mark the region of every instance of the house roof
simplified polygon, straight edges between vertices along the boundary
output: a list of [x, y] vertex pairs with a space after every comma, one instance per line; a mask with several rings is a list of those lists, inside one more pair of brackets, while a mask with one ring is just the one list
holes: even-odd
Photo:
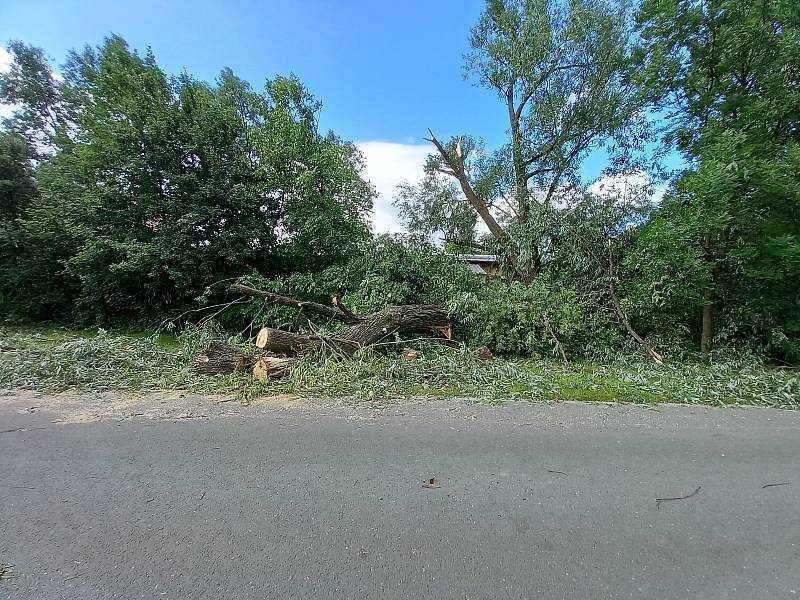
[[495, 263], [499, 262], [499, 255], [483, 254], [457, 254], [456, 257], [458, 259], [470, 263]]

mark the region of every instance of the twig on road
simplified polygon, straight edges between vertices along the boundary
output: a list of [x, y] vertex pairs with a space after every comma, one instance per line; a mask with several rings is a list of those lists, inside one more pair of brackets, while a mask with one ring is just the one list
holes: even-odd
[[674, 497], [656, 498], [656, 506], [657, 510], [660, 509], [660, 504], [665, 501], [669, 501], [682, 500], [690, 498], [694, 496], [701, 490], [701, 486], [698, 486], [693, 492], [687, 495], [678, 497]]
[[46, 427], [35, 427], [27, 428], [23, 427], [21, 428], [17, 428], [4, 430], [0, 430], [0, 434], [16, 432], [25, 432], [33, 430], [37, 430], [46, 429]]
[[788, 482], [779, 482], [781, 483], [776, 483], [766, 484], [762, 486], [762, 489], [779, 486], [789, 485], [792, 483]]

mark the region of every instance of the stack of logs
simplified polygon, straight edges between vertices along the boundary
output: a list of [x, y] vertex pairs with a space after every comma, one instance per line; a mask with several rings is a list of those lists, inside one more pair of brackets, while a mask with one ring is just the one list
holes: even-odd
[[450, 339], [453, 333], [446, 312], [440, 305], [398, 305], [367, 315], [356, 315], [344, 306], [338, 298], [333, 297], [331, 307], [316, 303], [296, 300], [240, 284], [229, 286], [229, 292], [242, 296], [246, 296], [316, 314], [345, 323], [346, 326], [332, 334], [301, 334], [265, 327], [258, 332], [255, 345], [263, 352], [257, 355], [249, 355], [242, 350], [221, 342], [212, 342], [207, 350], [195, 358], [194, 369], [201, 373], [218, 373], [243, 372], [251, 368], [255, 378], [280, 378], [288, 375], [303, 355], [314, 352], [330, 355], [336, 354], [349, 357], [364, 347], [390, 340], [393, 335], [435, 331]]

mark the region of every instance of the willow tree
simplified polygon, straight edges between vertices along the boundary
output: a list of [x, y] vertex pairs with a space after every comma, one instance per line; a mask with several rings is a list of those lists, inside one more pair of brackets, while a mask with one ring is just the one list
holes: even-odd
[[[627, 5], [597, 0], [490, 0], [471, 34], [471, 51], [466, 57], [466, 70], [480, 85], [495, 91], [509, 118], [506, 144], [492, 154], [466, 134], [444, 142], [431, 133], [429, 140], [437, 150], [427, 161], [424, 180], [416, 187], [403, 187], [397, 204], [415, 228], [427, 234], [436, 229], [466, 245], [474, 245], [474, 223], [481, 218], [515, 277], [528, 284], [540, 273], [553, 240], [552, 216], [554, 207], [567, 195], [582, 191], [586, 183], [580, 176], [580, 165], [591, 151], [605, 144], [620, 150], [642, 139], [641, 133], [631, 134], [642, 114], [643, 101], [628, 76], [632, 19]], [[465, 203], [473, 217], [470, 221], [464, 210]]]

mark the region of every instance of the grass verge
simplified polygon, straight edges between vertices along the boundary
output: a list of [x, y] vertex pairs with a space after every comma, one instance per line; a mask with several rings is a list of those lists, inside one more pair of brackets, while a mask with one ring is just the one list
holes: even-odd
[[187, 365], [187, 359], [207, 344], [211, 332], [198, 332], [175, 339], [135, 334], [0, 329], [0, 365], [0, 388], [20, 388], [50, 391], [73, 389], [94, 390], [140, 390], [179, 389], [202, 393], [235, 394], [243, 400], [286, 393], [317, 397], [335, 396], [380, 404], [407, 397], [468, 398], [483, 402], [502, 402], [508, 400], [572, 400], [647, 403], [669, 402], [720, 405], [755, 405], [800, 409], [800, 372], [768, 367], [750, 359], [709, 364], [686, 362], [658, 365], [622, 358], [610, 364], [584, 363], [563, 364], [545, 360], [476, 360], [465, 348], [424, 347], [422, 358], [407, 362], [398, 355], [366, 351], [349, 360], [305, 358], [287, 380], [257, 381], [248, 375], [198, 376]]

